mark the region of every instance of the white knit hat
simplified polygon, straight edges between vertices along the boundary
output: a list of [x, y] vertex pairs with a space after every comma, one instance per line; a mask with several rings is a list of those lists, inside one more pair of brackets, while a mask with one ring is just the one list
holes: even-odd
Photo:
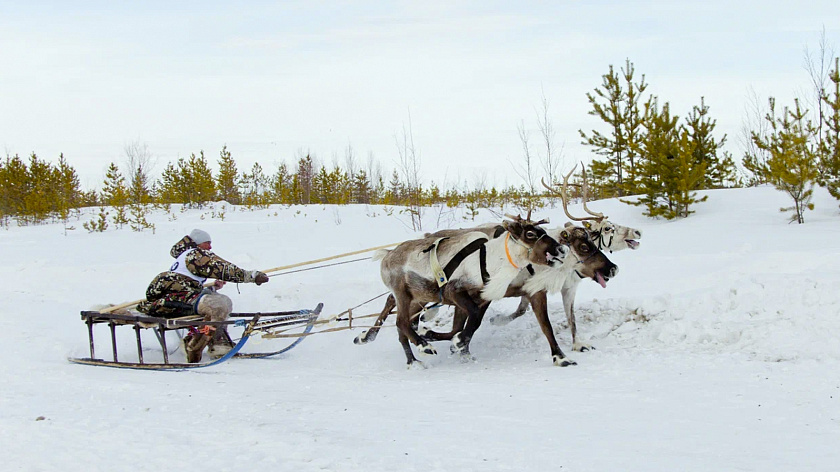
[[211, 242], [211, 238], [208, 233], [200, 229], [194, 229], [189, 235], [192, 240], [197, 244], [200, 244], [206, 242]]

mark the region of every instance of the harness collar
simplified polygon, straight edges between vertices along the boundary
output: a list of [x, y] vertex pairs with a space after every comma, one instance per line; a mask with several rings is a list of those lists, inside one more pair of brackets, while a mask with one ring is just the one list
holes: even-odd
[[[508, 262], [516, 269], [519, 269], [519, 265], [518, 267], [514, 262], [509, 251], [508, 242], [511, 236], [511, 235], [510, 231], [506, 234], [505, 241], [505, 251], [507, 258]], [[516, 241], [515, 237], [513, 241]]]

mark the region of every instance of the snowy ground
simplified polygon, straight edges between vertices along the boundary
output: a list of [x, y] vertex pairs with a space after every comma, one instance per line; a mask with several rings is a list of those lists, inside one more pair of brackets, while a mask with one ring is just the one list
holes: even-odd
[[[0, 230], [3, 281], [0, 326], [8, 335], [0, 347], [0, 470], [49, 471], [150, 471], [173, 470], [256, 471], [711, 471], [837, 471], [840, 464], [840, 216], [836, 202], [820, 189], [805, 225], [790, 225], [777, 208], [789, 205], [785, 196], [769, 188], [714, 191], [690, 219], [670, 222], [646, 219], [640, 209], [609, 200], [589, 205], [617, 222], [644, 230], [641, 249], [609, 255], [621, 268], [606, 290], [584, 281], [578, 296], [578, 333], [598, 350], [571, 353], [559, 295], [548, 300], [561, 347], [580, 365], [564, 368], [552, 366], [548, 346], [531, 314], [499, 328], [486, 322], [471, 343], [476, 362], [464, 363], [446, 353], [425, 361], [429, 368], [408, 370], [394, 328], [383, 330], [376, 342], [359, 347], [351, 343], [359, 330], [314, 335], [288, 354], [268, 360], [235, 360], [213, 368], [183, 372], [145, 372], [74, 365], [66, 357], [87, 355], [87, 336], [78, 311], [98, 305], [140, 299], [150, 278], [170, 265], [169, 246], [196, 226], [211, 233], [216, 253], [248, 269], [266, 269], [408, 239], [415, 235], [396, 212], [380, 207], [296, 207], [251, 211], [227, 210], [223, 222], [208, 209], [154, 215], [157, 232], [134, 233], [126, 229], [88, 235], [77, 221], [67, 235], [60, 224]], [[376, 264], [367, 261], [273, 278], [261, 287], [229, 284], [225, 289], [239, 311], [308, 309], [323, 300], [326, 314], [335, 314], [384, 292]], [[426, 210], [425, 229], [470, 226], [460, 214]], [[493, 304], [489, 316], [513, 310], [516, 299]], [[558, 225], [567, 220], [559, 209], [541, 211]], [[357, 310], [357, 314], [379, 312], [382, 298]], [[279, 341], [253, 341], [245, 349], [259, 350]], [[147, 335], [148, 356], [161, 355]], [[102, 356], [108, 353], [107, 337], [99, 336]], [[132, 337], [125, 332], [125, 354], [131, 353]], [[491, 213], [482, 213], [476, 223], [493, 220]]]

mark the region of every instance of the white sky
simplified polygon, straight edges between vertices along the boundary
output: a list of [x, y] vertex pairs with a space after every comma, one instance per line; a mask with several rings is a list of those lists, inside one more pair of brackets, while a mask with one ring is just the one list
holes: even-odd
[[840, 50], [840, 1], [666, 1], [436, 2], [224, 2], [206, 1], [182, 2], [82, 2], [0, 1], [0, 152], [26, 157], [32, 152], [54, 163], [61, 151], [79, 173], [85, 188], [98, 187], [109, 162], [124, 163], [127, 143], [144, 142], [158, 159], [155, 174], [168, 162], [203, 150], [213, 166], [225, 143], [243, 172], [258, 160], [268, 174], [282, 161], [293, 164], [301, 152], [312, 151], [322, 163], [344, 165], [348, 145], [363, 164], [372, 153], [388, 174], [397, 164], [396, 138], [410, 121], [425, 180], [473, 183], [483, 175], [489, 184], [521, 183], [511, 163], [522, 161], [522, 149], [516, 126], [523, 122], [537, 145], [536, 115], [544, 93], [555, 130], [555, 146], [563, 146], [567, 169], [577, 160], [589, 160], [590, 148], [581, 145], [578, 130], [604, 129], [598, 120], [589, 116], [586, 94], [598, 87], [610, 64], [620, 67], [628, 57], [650, 85], [648, 91], [671, 103], [673, 112], [683, 116], [704, 96], [721, 133], [729, 133], [729, 150], [740, 157], [739, 133], [751, 88], [763, 99], [773, 94], [784, 104], [797, 94], [803, 95], [809, 79], [803, 67], [805, 47], [816, 51], [823, 27], [829, 44]]

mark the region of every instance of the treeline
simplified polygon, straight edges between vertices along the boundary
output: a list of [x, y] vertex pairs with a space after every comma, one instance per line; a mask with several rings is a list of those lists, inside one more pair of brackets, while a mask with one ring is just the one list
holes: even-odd
[[0, 161], [0, 222], [7, 223], [9, 217], [14, 216], [20, 224], [29, 224], [51, 219], [68, 219], [74, 210], [95, 203], [97, 198], [95, 192], [85, 192], [81, 190], [78, 176], [74, 168], [69, 165], [62, 153], [56, 165], [39, 158], [33, 153], [27, 162], [18, 156], [6, 157], [5, 161]]
[[330, 168], [319, 164], [309, 155], [300, 158], [292, 168], [283, 162], [270, 174], [257, 162], [247, 172], [241, 172], [226, 145], [220, 152], [215, 172], [203, 151], [167, 164], [159, 179], [152, 181], [148, 169], [148, 159], [128, 159], [136, 165], [131, 172], [123, 172], [116, 163], [110, 163], [99, 192], [81, 190], [75, 169], [67, 163], [62, 154], [56, 167], [32, 154], [28, 162], [15, 155], [0, 162], [0, 190], [2, 197], [0, 216], [6, 225], [12, 218], [22, 225], [67, 218], [70, 213], [83, 207], [102, 206], [98, 220], [84, 224], [89, 231], [103, 231], [110, 224], [120, 227], [127, 225], [138, 231], [153, 227], [145, 218], [153, 208], [177, 204], [199, 209], [210, 202], [221, 201], [258, 209], [273, 204], [370, 204], [419, 207], [445, 204], [450, 207], [464, 206], [474, 211], [481, 207], [530, 207], [536, 203], [524, 186], [499, 189], [440, 188], [437, 184], [410, 186], [396, 169], [387, 181], [381, 173], [362, 169], [346, 170], [335, 164]]

